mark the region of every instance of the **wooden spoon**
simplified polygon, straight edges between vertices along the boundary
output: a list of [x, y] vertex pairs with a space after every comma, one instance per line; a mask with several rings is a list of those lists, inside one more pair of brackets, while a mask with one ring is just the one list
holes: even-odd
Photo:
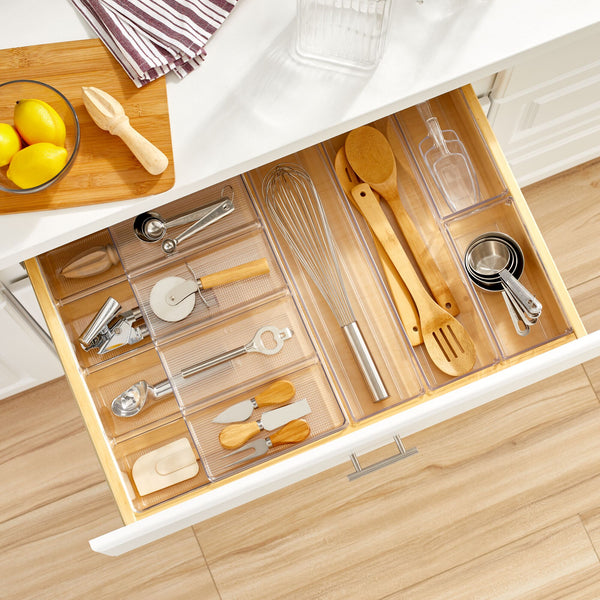
[[425, 346], [434, 364], [443, 372], [453, 376], [463, 375], [471, 370], [475, 364], [476, 354], [473, 340], [461, 323], [435, 302], [426, 290], [388, 220], [379, 203], [374, 197], [368, 184], [364, 183], [353, 188], [352, 194], [356, 203], [398, 271], [402, 276], [411, 294], [419, 312], [422, 334]]
[[[375, 247], [381, 263], [383, 272], [387, 282], [389, 290], [410, 343], [413, 347], [423, 343], [418, 312], [410, 294], [404, 283], [378, 239], [374, 236]], [[352, 196], [352, 188], [362, 183], [348, 162], [346, 157], [344, 145], [337, 152], [334, 163], [335, 172], [341, 185], [349, 200], [355, 207], [360, 212]]]
[[374, 127], [364, 126], [349, 132], [345, 142], [346, 156], [353, 169], [361, 180], [369, 185], [387, 201], [425, 279], [437, 303], [451, 314], [456, 316], [459, 312], [459, 308], [450, 290], [418, 231], [403, 205], [398, 192], [396, 161], [391, 147], [386, 137]]

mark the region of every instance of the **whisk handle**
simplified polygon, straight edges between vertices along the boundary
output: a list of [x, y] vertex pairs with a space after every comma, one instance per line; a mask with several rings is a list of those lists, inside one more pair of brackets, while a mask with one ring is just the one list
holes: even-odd
[[363, 376], [370, 390], [375, 402], [381, 401], [389, 397], [388, 393], [370, 352], [357, 323], [354, 321], [342, 327], [342, 328], [352, 349]]

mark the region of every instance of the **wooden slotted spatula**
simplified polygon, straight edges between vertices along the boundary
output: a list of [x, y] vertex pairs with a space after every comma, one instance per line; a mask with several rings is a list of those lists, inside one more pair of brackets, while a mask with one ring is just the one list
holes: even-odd
[[380, 194], [389, 205], [404, 236], [419, 268], [437, 303], [451, 314], [456, 316], [459, 312], [459, 307], [425, 243], [403, 205], [398, 192], [396, 161], [391, 147], [386, 137], [378, 130], [370, 126], [364, 126], [349, 132], [345, 142], [346, 155], [349, 163], [359, 178]]
[[[374, 236], [375, 247], [382, 265], [382, 269], [388, 285], [389, 290], [411, 345], [416, 346], [423, 343], [418, 312], [410, 294], [404, 283], [378, 239]], [[352, 196], [352, 189], [363, 182], [359, 179], [347, 160], [344, 145], [338, 151], [335, 158], [334, 165], [337, 177], [349, 200], [360, 212]]]
[[352, 192], [354, 200], [400, 274], [409, 290], [418, 309], [424, 345], [433, 362], [440, 370], [449, 375], [458, 376], [469, 372], [475, 364], [476, 354], [473, 340], [461, 323], [433, 300], [422, 283], [403, 247], [400, 243], [384, 212], [368, 184], [364, 183], [353, 188]]

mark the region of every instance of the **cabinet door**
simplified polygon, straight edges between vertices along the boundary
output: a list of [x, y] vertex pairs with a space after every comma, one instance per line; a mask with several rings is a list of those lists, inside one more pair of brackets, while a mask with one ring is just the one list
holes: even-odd
[[596, 37], [591, 36], [565, 46], [550, 56], [544, 54], [524, 62], [498, 75], [491, 94], [491, 105], [488, 118], [520, 185], [526, 185], [600, 156], [600, 46]]
[[[0, 328], [2, 335], [0, 346], [0, 399], [10, 396], [55, 378], [60, 377], [64, 372], [48, 337], [15, 297], [7, 288], [0, 284]], [[30, 293], [33, 297], [33, 291], [29, 285]]]

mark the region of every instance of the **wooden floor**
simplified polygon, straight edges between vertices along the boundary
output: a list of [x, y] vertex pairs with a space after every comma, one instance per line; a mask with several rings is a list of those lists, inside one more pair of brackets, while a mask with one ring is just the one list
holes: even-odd
[[[375, 600], [534, 599], [592, 600], [600, 597], [600, 360], [571, 370], [406, 439], [407, 447], [417, 445], [419, 454], [349, 484], [345, 476], [351, 465], [340, 467], [116, 559], [91, 552], [87, 540], [122, 525], [66, 382], [62, 379], [2, 402], [0, 428], [0, 597], [4, 599], [145, 599], [345, 599]], [[589, 331], [600, 327], [600, 159], [525, 190], [535, 215]], [[373, 460], [389, 451], [384, 449], [374, 453]]]

